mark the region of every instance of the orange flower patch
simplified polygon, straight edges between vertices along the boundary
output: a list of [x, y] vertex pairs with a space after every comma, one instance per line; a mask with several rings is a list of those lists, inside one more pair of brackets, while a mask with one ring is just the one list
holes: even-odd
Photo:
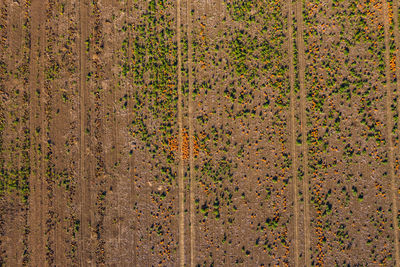
[[[189, 153], [190, 149], [189, 144], [189, 136], [186, 130], [183, 130], [182, 137], [183, 141], [182, 146], [182, 153], [183, 159], [188, 159], [189, 157]], [[178, 141], [178, 136], [174, 136], [169, 139], [169, 148], [171, 152], [176, 152], [179, 150]], [[193, 156], [197, 156], [199, 153], [199, 148], [198, 143], [196, 138], [194, 136], [193, 141]]]

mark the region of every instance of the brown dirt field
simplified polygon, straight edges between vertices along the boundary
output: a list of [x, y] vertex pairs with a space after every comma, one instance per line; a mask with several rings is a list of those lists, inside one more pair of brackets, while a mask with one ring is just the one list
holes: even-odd
[[0, 5], [0, 266], [400, 266], [399, 237], [400, 97], [400, 44], [399, 5], [397, 1], [375, 0], [267, 1], [213, 0], [1, 0]]

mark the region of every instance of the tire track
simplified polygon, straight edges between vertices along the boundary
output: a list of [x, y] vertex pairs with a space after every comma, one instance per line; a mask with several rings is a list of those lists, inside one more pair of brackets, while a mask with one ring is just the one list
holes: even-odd
[[190, 185], [189, 189], [190, 205], [190, 266], [195, 266], [194, 260], [195, 258], [195, 218], [194, 211], [195, 207], [194, 202], [194, 192], [195, 184], [193, 175], [194, 165], [194, 161], [193, 154], [194, 152], [193, 147], [194, 143], [193, 132], [193, 124], [192, 120], [193, 114], [193, 107], [192, 100], [193, 86], [192, 63], [192, 57], [193, 53], [192, 48], [192, 35], [191, 6], [191, 0], [187, 0], [187, 21], [188, 55], [188, 94], [188, 123], [189, 145], [189, 175]]
[[388, 2], [384, 1], [383, 5], [384, 19], [384, 29], [385, 51], [385, 61], [386, 83], [386, 104], [387, 136], [389, 149], [388, 154], [389, 166], [390, 170], [389, 171], [391, 178], [392, 211], [393, 227], [394, 231], [395, 262], [396, 266], [400, 266], [399, 245], [398, 239], [399, 237], [398, 232], [397, 217], [398, 207], [397, 209], [396, 188], [396, 183], [395, 179], [393, 153], [394, 150], [392, 137], [393, 119], [391, 109], [391, 104], [393, 99], [391, 87], [390, 74], [390, 54], [389, 31], [389, 17]]
[[88, 240], [88, 216], [89, 212], [86, 199], [87, 192], [86, 191], [88, 185], [85, 173], [85, 117], [86, 111], [85, 107], [86, 97], [86, 85], [85, 74], [86, 64], [85, 41], [87, 37], [87, 26], [88, 20], [86, 0], [79, 0], [79, 30], [80, 34], [79, 45], [79, 64], [80, 80], [79, 84], [80, 106], [80, 185], [81, 189], [80, 212], [80, 265], [85, 266], [88, 260], [85, 244], [86, 240]]
[[[24, 188], [26, 183], [27, 192], [23, 195], [29, 198], [29, 172], [31, 164], [30, 159], [30, 139], [31, 141], [30, 132], [30, 108], [29, 104], [30, 88], [30, 74], [28, 70], [30, 61], [30, 28], [22, 25], [30, 25], [30, 3], [25, 2], [21, 4], [20, 18], [21, 36], [20, 46], [21, 48], [22, 66], [28, 71], [24, 71], [23, 80], [23, 88], [24, 92], [22, 101], [23, 111], [23, 115], [22, 115], [24, 123], [22, 129], [21, 135], [24, 135], [22, 146], [21, 156], [22, 160], [22, 169], [19, 169], [24, 172], [23, 177]], [[25, 251], [29, 251], [29, 245], [28, 241], [29, 235], [29, 221], [28, 217], [29, 207], [29, 201], [24, 203], [23, 213], [24, 212], [23, 218], [24, 224], [20, 229], [22, 232], [22, 250], [20, 256], [21, 260], [17, 265], [26, 265], [29, 260], [28, 253], [24, 253]]]
[[178, 151], [179, 155], [178, 178], [178, 189], [179, 193], [178, 197], [179, 205], [179, 250], [180, 266], [185, 266], [185, 252], [184, 235], [185, 237], [184, 228], [184, 174], [183, 165], [184, 161], [183, 156], [183, 116], [182, 105], [183, 101], [182, 90], [182, 80], [181, 69], [182, 65], [181, 50], [181, 19], [180, 15], [181, 9], [181, 1], [177, 0], [176, 4], [177, 26], [177, 50], [178, 56], [177, 73], [178, 83], [177, 87], [178, 93], [178, 129], [179, 133], [178, 138]]
[[[117, 91], [121, 89], [118, 87], [112, 87], [113, 92], [112, 94], [113, 102], [112, 106], [114, 119], [113, 124], [114, 124], [113, 131], [114, 152], [112, 157], [112, 161], [114, 164], [113, 168], [117, 177], [117, 208], [118, 224], [118, 228], [117, 247], [119, 252], [118, 260], [117, 260], [119, 264], [123, 264], [121, 254], [123, 254], [121, 250], [121, 234], [122, 222], [121, 201], [123, 201], [123, 185], [123, 179], [125, 179], [122, 173], [118, 171], [118, 167], [120, 163], [118, 155], [119, 151], [121, 147], [118, 142], [119, 138], [118, 134], [120, 129], [118, 128], [119, 122], [118, 115], [120, 112], [118, 102]], [[117, 44], [117, 40], [116, 35], [118, 32], [114, 22], [113, 26], [112, 31], [113, 48], [112, 46], [113, 57], [113, 62], [118, 62], [118, 55], [116, 55], [115, 47]], [[113, 12], [113, 17], [114, 16], [118, 17], [114, 12], [121, 10], [117, 2], [118, 1], [111, 0], [111, 5]], [[113, 72], [110, 77], [116, 78]]]
[[46, 36], [45, 24], [47, 1], [36, 8], [38, 8], [39, 16], [42, 20], [39, 26], [39, 64], [38, 77], [39, 87], [38, 106], [39, 106], [37, 126], [40, 129], [38, 135], [38, 144], [40, 148], [40, 155], [38, 158], [39, 166], [40, 192], [40, 200], [41, 206], [40, 214], [41, 236], [41, 245], [42, 253], [39, 255], [40, 261], [43, 265], [47, 265], [45, 246], [46, 248], [48, 237], [46, 233], [46, 221], [47, 219], [45, 214], [48, 210], [47, 196], [45, 188], [47, 187], [46, 180], [46, 166], [45, 162], [46, 146], [46, 129], [47, 123], [45, 113], [46, 113], [45, 106], [45, 94], [44, 90], [45, 86], [45, 79], [44, 75], [45, 65], [45, 58]]
[[39, 1], [33, 1], [31, 8], [31, 34], [30, 63], [30, 126], [30, 137], [31, 141], [30, 148], [31, 170], [30, 179], [30, 198], [29, 202], [30, 210], [29, 220], [30, 230], [29, 243], [28, 247], [32, 248], [30, 260], [33, 266], [39, 266], [43, 265], [43, 256], [44, 252], [40, 250], [44, 247], [43, 242], [43, 226], [40, 218], [42, 209], [41, 202], [42, 193], [38, 173], [38, 155], [36, 151], [38, 143], [33, 141], [37, 138], [35, 138], [36, 126], [38, 122], [36, 119], [39, 105], [36, 93], [38, 86], [39, 64], [40, 48], [42, 47], [40, 38], [39, 37], [39, 29], [42, 17], [40, 12], [41, 8]]
[[[112, 177], [115, 177], [116, 181], [116, 187], [117, 221], [117, 227], [118, 231], [117, 238], [117, 248], [121, 253], [121, 223], [120, 184], [121, 176], [117, 171], [118, 153], [119, 149], [118, 142], [118, 123], [117, 96], [117, 92], [118, 88], [111, 84], [111, 97], [106, 101], [111, 101], [112, 126], [112, 139], [111, 141], [113, 146], [110, 160], [111, 162], [111, 169]], [[119, 58], [116, 54], [115, 47], [117, 44], [116, 32], [117, 33], [115, 21], [112, 23], [111, 34], [111, 49], [112, 53], [111, 60], [111, 66], [109, 66], [109, 76], [112, 82], [113, 81], [118, 78], [114, 74], [113, 69], [114, 65], [112, 64]], [[110, 8], [112, 17], [118, 17], [115, 13], [117, 6], [116, 1], [112, 0], [108, 0], [107, 7]], [[120, 254], [117, 258], [118, 264], [121, 264], [121, 259]]]
[[[132, 32], [132, 26], [130, 18], [131, 14], [130, 10], [132, 6], [132, 0], [127, 0], [126, 13], [127, 18], [126, 23], [128, 27], [128, 49], [127, 56], [129, 69], [126, 90], [127, 100], [128, 101], [127, 106], [128, 110], [127, 119], [128, 135], [129, 139], [132, 136], [129, 129], [131, 125], [132, 119], [131, 113], [132, 107], [132, 97], [130, 89], [132, 90], [132, 74], [131, 72], [133, 67], [132, 64], [132, 43], [133, 39]], [[132, 152], [128, 158], [128, 178], [130, 181], [130, 187], [129, 202], [131, 206], [131, 215], [130, 217], [134, 218], [135, 210], [135, 197], [136, 193], [135, 182], [135, 173], [133, 169], [134, 161], [134, 156]], [[137, 266], [136, 253], [135, 249], [136, 243], [136, 228], [134, 219], [131, 219], [130, 224], [130, 228], [132, 231], [132, 236], [130, 246], [130, 260], [133, 266]], [[129, 149], [132, 149], [131, 145]]]
[[309, 186], [308, 167], [308, 151], [306, 131], [306, 115], [305, 111], [306, 107], [306, 99], [305, 76], [305, 64], [303, 32], [303, 0], [297, 0], [296, 18], [297, 26], [297, 36], [299, 76], [300, 96], [300, 106], [302, 145], [303, 162], [304, 172], [303, 181], [304, 211], [304, 247], [305, 266], [311, 266], [310, 257], [310, 232], [309, 228], [310, 224], [309, 211], [309, 195], [308, 191]]
[[40, 189], [41, 194], [40, 196], [41, 206], [40, 221], [42, 229], [42, 238], [44, 239], [42, 242], [43, 255], [39, 255], [44, 258], [40, 260], [44, 265], [48, 265], [47, 258], [47, 253], [45, 249], [48, 243], [48, 237], [47, 233], [48, 231], [46, 222], [48, 218], [47, 217], [44, 212], [48, 212], [49, 209], [48, 204], [48, 198], [47, 200], [48, 193], [45, 189], [48, 187], [47, 183], [46, 174], [47, 164], [45, 164], [45, 156], [47, 153], [46, 144], [47, 146], [46, 138], [47, 132], [46, 103], [45, 96], [46, 98], [45, 85], [45, 78], [44, 74], [45, 68], [45, 52], [44, 48], [46, 47], [46, 27], [45, 25], [46, 11], [48, 7], [48, 3], [46, 0], [45, 3], [42, 2], [39, 8], [39, 16], [43, 19], [43, 23], [40, 24], [40, 29], [39, 36], [40, 40], [39, 65], [39, 73], [38, 77], [39, 81], [39, 113], [38, 122], [40, 130], [40, 141], [37, 143], [40, 143]]
[[290, 117], [291, 139], [291, 147], [292, 163], [293, 179], [292, 177], [293, 185], [294, 217], [294, 262], [295, 266], [299, 266], [299, 252], [298, 248], [299, 246], [298, 242], [299, 238], [298, 228], [299, 228], [298, 222], [299, 214], [298, 200], [297, 181], [297, 164], [296, 145], [295, 140], [296, 136], [295, 121], [295, 78], [294, 62], [293, 39], [293, 7], [292, 0], [290, 0], [288, 6], [288, 25], [289, 47], [289, 68], [290, 90]]
[[[118, 114], [121, 114], [117, 103], [118, 99], [117, 94], [117, 90], [120, 90], [119, 86], [118, 88], [114, 88], [113, 96], [114, 120], [114, 142], [115, 146], [114, 151], [114, 160], [116, 171], [117, 171], [117, 167], [120, 163], [118, 155], [119, 151], [121, 147], [118, 143], [119, 138], [118, 137], [119, 129], [118, 127], [119, 123]], [[121, 190], [123, 187], [122, 180], [126, 178], [121, 173], [117, 172], [118, 178], [117, 179], [118, 183], [117, 188], [117, 196], [118, 218], [118, 251], [120, 251], [120, 255], [118, 260], [119, 264], [123, 264], [121, 256], [122, 253], [121, 248], [121, 232], [122, 222], [121, 201], [121, 197], [123, 194]], [[116, 44], [117, 44], [115, 35], [116, 36], [117, 31], [115, 23], [113, 28], [114, 32], [113, 37], [114, 42], [113, 51]], [[112, 5], [113, 10], [121, 10], [117, 3], [113, 0]], [[115, 50], [112, 54], [115, 55]]]

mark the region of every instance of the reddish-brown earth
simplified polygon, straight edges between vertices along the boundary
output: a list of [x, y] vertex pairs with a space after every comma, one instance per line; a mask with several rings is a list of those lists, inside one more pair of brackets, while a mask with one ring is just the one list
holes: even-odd
[[399, 182], [400, 44], [399, 1], [371, 0], [271, 1], [215, 0], [0, 0], [0, 266], [400, 266], [399, 235]]

